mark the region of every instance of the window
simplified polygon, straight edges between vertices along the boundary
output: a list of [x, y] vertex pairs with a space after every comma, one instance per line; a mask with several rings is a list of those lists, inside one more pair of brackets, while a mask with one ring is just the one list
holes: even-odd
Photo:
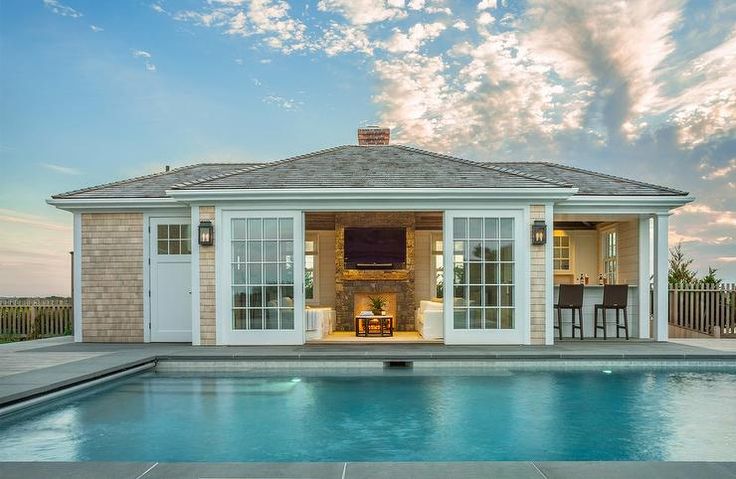
[[554, 270], [561, 271], [571, 271], [570, 252], [570, 238], [562, 231], [554, 231], [553, 242], [553, 254]]
[[614, 227], [603, 231], [603, 243], [602, 247], [603, 255], [603, 274], [607, 284], [617, 284], [617, 271], [618, 267], [617, 254], [617, 232]]
[[231, 238], [232, 310], [233, 330], [294, 330], [294, 267], [293, 218], [236, 218], [231, 220]]
[[431, 287], [435, 298], [443, 298], [444, 281], [443, 250], [443, 241], [441, 233], [432, 233], [430, 238], [431, 244], [431, 262], [433, 270]]
[[159, 224], [157, 227], [157, 255], [186, 255], [191, 254], [191, 248], [190, 225], [186, 224]]
[[514, 218], [489, 218], [457, 217], [453, 219], [453, 272], [454, 276], [453, 307], [453, 329], [514, 329], [514, 318], [515, 306], [514, 301], [515, 251]]
[[311, 234], [306, 236], [305, 245], [305, 297], [308, 302], [316, 302], [317, 295], [316, 289], [317, 283], [316, 278], [317, 272], [318, 240], [318, 236], [314, 234]]

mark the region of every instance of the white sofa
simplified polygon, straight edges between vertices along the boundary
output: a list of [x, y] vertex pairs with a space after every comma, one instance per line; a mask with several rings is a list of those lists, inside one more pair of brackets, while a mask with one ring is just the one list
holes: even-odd
[[416, 325], [418, 333], [425, 339], [439, 339], [443, 338], [443, 302], [421, 300], [416, 313]]
[[306, 334], [306, 340], [313, 340], [322, 339], [324, 338], [334, 331], [336, 319], [336, 313], [334, 309], [330, 308], [308, 307], [305, 310]]

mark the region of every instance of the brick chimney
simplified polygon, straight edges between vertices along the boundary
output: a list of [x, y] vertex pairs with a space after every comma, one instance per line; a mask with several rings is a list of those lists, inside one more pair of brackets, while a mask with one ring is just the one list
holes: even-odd
[[364, 128], [359, 128], [357, 133], [358, 139], [358, 145], [362, 146], [389, 145], [390, 141], [390, 128], [383, 128], [376, 126], [368, 126]]

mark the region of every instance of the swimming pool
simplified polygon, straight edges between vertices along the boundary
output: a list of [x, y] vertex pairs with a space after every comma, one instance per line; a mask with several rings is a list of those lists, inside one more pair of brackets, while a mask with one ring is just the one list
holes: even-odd
[[247, 375], [211, 376], [159, 373], [137, 375], [0, 418], [0, 460], [27, 461], [419, 461], [544, 460], [736, 460], [736, 372], [704, 370], [523, 371], [496, 369], [477, 371], [411, 371], [364, 373], [327, 372], [251, 373]]

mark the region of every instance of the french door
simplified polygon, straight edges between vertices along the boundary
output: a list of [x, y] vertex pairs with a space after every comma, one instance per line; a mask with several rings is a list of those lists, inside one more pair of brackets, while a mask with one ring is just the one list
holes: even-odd
[[274, 212], [222, 211], [222, 234], [218, 243], [218, 250], [223, 252], [219, 261], [220, 277], [218, 293], [224, 296], [218, 315], [218, 339], [219, 344], [304, 344], [304, 251], [302, 212]]
[[445, 216], [444, 253], [445, 287], [444, 303], [445, 343], [450, 344], [519, 344], [528, 342], [528, 293], [529, 289], [528, 266], [529, 244], [524, 210], [512, 210], [446, 211]]

